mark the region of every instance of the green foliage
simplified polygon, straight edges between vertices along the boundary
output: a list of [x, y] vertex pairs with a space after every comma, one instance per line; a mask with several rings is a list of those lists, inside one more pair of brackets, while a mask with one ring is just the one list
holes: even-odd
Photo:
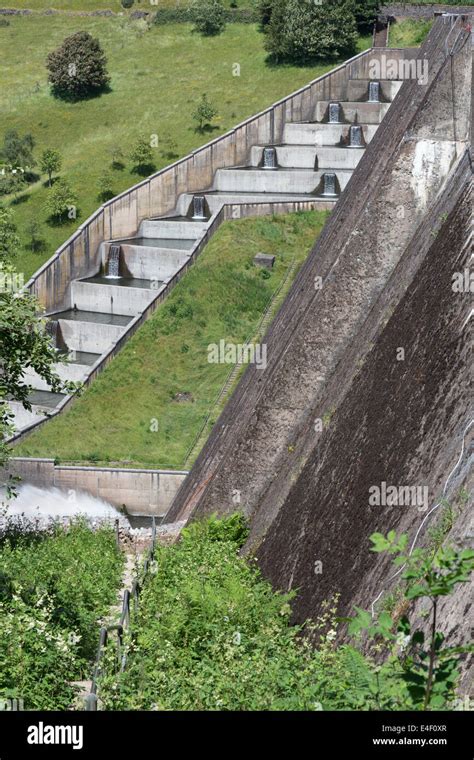
[[47, 532], [22, 532], [11, 523], [0, 539], [0, 696], [21, 696], [25, 701], [25, 709], [67, 709], [75, 693], [68, 682], [88, 675], [91, 659], [95, 655], [98, 633], [97, 619], [107, 613], [114, 602], [122, 571], [123, 559], [116, 547], [114, 532], [106, 526], [93, 531], [81, 520], [76, 520], [68, 529], [55, 525]]
[[11, 263], [15, 255], [20, 244], [19, 238], [17, 234], [17, 228], [14, 220], [13, 211], [9, 208], [0, 206], [0, 266]]
[[221, 0], [197, 0], [194, 7], [194, 29], [205, 36], [214, 36], [219, 34], [224, 30], [226, 22], [225, 19], [225, 11], [223, 6]]
[[355, 0], [355, 14], [358, 30], [362, 33], [371, 32], [373, 29], [374, 23], [380, 11], [381, 4], [380, 0]]
[[143, 137], [137, 139], [130, 152], [130, 159], [135, 170], [141, 172], [141, 170], [148, 170], [152, 171], [153, 165], [153, 156], [151, 147], [149, 141]]
[[207, 125], [208, 127], [212, 120], [218, 113], [215, 107], [208, 99], [206, 93], [203, 93], [202, 97], [195, 110], [193, 111], [192, 116], [193, 120], [197, 122], [198, 126], [197, 129], [202, 132]]
[[108, 86], [110, 80], [106, 69], [107, 60], [98, 39], [93, 38], [88, 32], [78, 32], [65, 39], [59, 48], [49, 54], [47, 58], [48, 80], [52, 86], [53, 93], [60, 98], [76, 100], [98, 93]]
[[132, 8], [134, 4], [134, 0], [120, 0], [121, 4], [124, 9], [128, 9]]
[[113, 184], [113, 177], [109, 170], [104, 170], [99, 176], [97, 184], [98, 189], [99, 193], [99, 200], [104, 201], [109, 199], [114, 196]]
[[287, 61], [302, 64], [317, 60], [332, 59], [342, 55], [346, 56], [355, 53], [357, 42], [357, 27], [352, 0], [334, 0], [317, 5], [309, 2], [302, 3], [298, 0], [274, 0], [270, 21], [263, 27], [266, 34], [265, 47], [276, 62]]
[[50, 188], [52, 184], [52, 175], [60, 170], [62, 163], [62, 157], [58, 150], [50, 149], [45, 149], [42, 153], [40, 161], [41, 170], [48, 175], [48, 183]]
[[12, 194], [16, 194], [21, 191], [26, 187], [26, 182], [24, 174], [21, 170], [13, 170], [12, 172], [8, 172], [3, 175], [0, 175], [0, 196]]
[[21, 168], [27, 170], [35, 166], [35, 160], [33, 156], [33, 151], [35, 143], [33, 136], [28, 132], [21, 137], [16, 129], [8, 129], [4, 137], [3, 147], [1, 151], [1, 159], [13, 169]]
[[49, 190], [44, 206], [46, 213], [52, 218], [62, 222], [73, 208], [75, 212], [75, 205], [77, 202], [77, 196], [70, 186], [66, 179], [59, 179]]
[[[386, 686], [396, 698], [405, 700], [412, 709], [444, 709], [453, 698], [459, 676], [458, 669], [459, 656], [471, 648], [446, 646], [443, 634], [437, 630], [438, 598], [452, 593], [458, 584], [467, 582], [474, 568], [474, 552], [470, 550], [457, 551], [450, 547], [439, 546], [434, 553], [420, 548], [407, 552], [408, 539], [405, 533], [398, 537], [394, 531], [390, 531], [386, 537], [379, 533], [372, 534], [373, 552], [387, 552], [394, 556], [394, 565], [402, 568], [401, 578], [405, 582], [404, 599], [408, 602], [418, 599], [428, 599], [431, 605], [430, 636], [425, 643], [425, 633], [420, 629], [413, 631], [406, 615], [397, 621], [385, 610], [374, 620], [368, 612], [359, 608], [349, 627], [349, 632], [357, 636], [363, 633], [379, 647], [381, 642], [391, 646], [391, 653], [386, 662], [380, 669], [381, 677], [386, 679]], [[406, 688], [407, 696], [402, 693]]]

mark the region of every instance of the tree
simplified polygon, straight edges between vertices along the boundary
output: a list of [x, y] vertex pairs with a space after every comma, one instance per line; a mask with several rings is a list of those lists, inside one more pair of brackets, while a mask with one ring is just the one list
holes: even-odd
[[153, 158], [151, 146], [145, 138], [138, 138], [130, 153], [130, 159], [133, 165], [133, 169], [139, 173], [143, 173], [153, 168]]
[[202, 96], [200, 101], [192, 115], [192, 117], [198, 124], [198, 130], [203, 132], [205, 125], [209, 125], [210, 121], [217, 115], [217, 109], [209, 102], [205, 93]]
[[105, 201], [109, 199], [114, 196], [113, 183], [113, 178], [111, 172], [105, 169], [99, 176], [97, 184], [99, 193], [99, 200]]
[[358, 28], [362, 33], [371, 31], [379, 13], [380, 9], [380, 0], [358, 0], [355, 4], [355, 15]]
[[19, 238], [17, 234], [17, 229], [13, 219], [13, 213], [11, 209], [0, 206], [0, 266], [11, 263], [20, 244]]
[[68, 183], [65, 179], [59, 179], [48, 192], [47, 198], [44, 207], [49, 216], [59, 221], [63, 220], [72, 207], [74, 207], [77, 201], [77, 197], [70, 187]]
[[121, 4], [124, 9], [130, 9], [134, 4], [134, 0], [121, 0]]
[[357, 28], [353, 0], [333, 0], [321, 4], [303, 3], [298, 0], [274, 0], [270, 21], [265, 28], [266, 34], [266, 48], [276, 61], [289, 61], [299, 64], [307, 64], [319, 59], [330, 59], [352, 54], [356, 51], [357, 35]]
[[48, 182], [50, 188], [52, 184], [52, 174], [60, 170], [62, 163], [62, 156], [57, 150], [51, 149], [47, 149], [41, 154], [40, 165], [42, 172], [48, 174]]
[[220, 34], [224, 29], [226, 24], [225, 15], [225, 10], [221, 0], [202, 0], [194, 5], [194, 29], [205, 36], [214, 36]]
[[10, 129], [5, 133], [3, 147], [1, 153], [2, 158], [4, 162], [14, 169], [22, 168], [23, 170], [32, 168], [36, 163], [32, 153], [35, 143], [33, 136], [29, 132], [22, 136], [19, 135], [18, 131], [14, 129]]
[[47, 58], [48, 80], [51, 84], [53, 92], [56, 96], [66, 99], [77, 100], [101, 92], [110, 82], [106, 67], [107, 61], [98, 39], [93, 38], [88, 32], [78, 32], [66, 38], [58, 49], [50, 53]]
[[[38, 315], [39, 305], [34, 297], [24, 291], [15, 291], [5, 286], [0, 288], [0, 364], [2, 368], [0, 375], [0, 467], [4, 466], [8, 459], [8, 448], [5, 438], [12, 430], [12, 416], [7, 399], [19, 400], [25, 409], [31, 410], [29, 396], [32, 389], [22, 378], [27, 367], [33, 369], [48, 383], [54, 392], [71, 392], [77, 389], [75, 385], [61, 382], [54, 369], [54, 364], [61, 360], [51, 342], [44, 328], [44, 321]], [[2, 268], [2, 281], [14, 279], [15, 273], [11, 267]]]
[[269, 23], [271, 18], [274, 2], [274, 0], [257, 0], [257, 12], [259, 17], [260, 23], [260, 28], [263, 30]]
[[0, 196], [12, 194], [16, 194], [25, 188], [26, 184], [25, 175], [23, 170], [17, 169], [0, 176]]

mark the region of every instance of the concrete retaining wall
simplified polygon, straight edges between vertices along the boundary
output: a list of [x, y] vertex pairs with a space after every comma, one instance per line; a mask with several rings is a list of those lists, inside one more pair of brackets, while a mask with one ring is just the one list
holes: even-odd
[[55, 465], [53, 459], [15, 458], [10, 461], [8, 473], [19, 476], [23, 482], [46, 488], [55, 487], [66, 490], [83, 491], [106, 501], [119, 508], [125, 506], [130, 514], [164, 516], [187, 473], [182, 471], [102, 468]]
[[[134, 236], [142, 220], [170, 213], [174, 210], [180, 195], [210, 188], [217, 169], [247, 163], [252, 145], [281, 142], [285, 123], [311, 119], [317, 102], [321, 100], [345, 100], [348, 78], [367, 78], [369, 60], [382, 54], [382, 49], [365, 51], [320, 77], [219, 137], [168, 167], [154, 174], [103, 205], [90, 217], [79, 228], [35, 274], [27, 285], [48, 313], [69, 306], [71, 280], [88, 276], [98, 271], [100, 264], [100, 244], [105, 240]], [[409, 50], [390, 50], [391, 57], [413, 55]]]
[[409, 3], [389, 3], [381, 7], [380, 15], [396, 17], [408, 17], [418, 19], [432, 19], [435, 13], [456, 13], [467, 14], [473, 12], [473, 5], [461, 5], [415, 4]]

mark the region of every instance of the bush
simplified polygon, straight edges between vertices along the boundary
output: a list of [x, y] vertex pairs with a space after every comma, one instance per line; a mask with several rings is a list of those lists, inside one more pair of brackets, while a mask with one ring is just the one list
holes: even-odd
[[77, 203], [77, 197], [70, 187], [68, 182], [64, 179], [59, 179], [49, 191], [44, 206], [46, 212], [54, 219], [58, 221], [63, 220], [71, 209]]
[[11, 209], [0, 206], [0, 265], [11, 263], [20, 245], [20, 241], [17, 232], [17, 228], [13, 218], [13, 213]]
[[26, 181], [23, 172], [17, 172], [13, 173], [9, 172], [3, 175], [0, 175], [0, 196], [7, 195], [20, 192], [22, 190], [26, 187]]
[[358, 30], [362, 33], [372, 32], [375, 20], [376, 20], [380, 10], [380, 0], [357, 0], [355, 7], [355, 13]]
[[0, 540], [0, 696], [24, 697], [26, 709], [67, 709], [75, 693], [68, 682], [81, 678], [89, 672], [91, 660], [96, 652], [98, 636], [97, 619], [108, 612], [114, 601], [121, 577], [123, 558], [116, 548], [114, 532], [109, 527], [103, 527], [94, 532], [82, 520], [77, 520], [67, 529], [54, 525], [49, 532], [21, 533], [10, 526]]
[[206, 36], [214, 36], [219, 34], [224, 30], [226, 22], [225, 19], [225, 10], [222, 4], [221, 0], [200, 0], [195, 6], [194, 19], [194, 29], [202, 34]]
[[201, 98], [201, 100], [192, 114], [192, 118], [197, 122], [199, 131], [203, 131], [205, 127], [210, 125], [211, 120], [217, 115], [217, 110], [211, 102], [207, 99], [207, 95], [204, 93]]
[[138, 138], [130, 153], [130, 159], [133, 165], [133, 171], [142, 174], [150, 173], [154, 169], [152, 149], [149, 142], [144, 138]]
[[29, 133], [22, 136], [14, 129], [10, 129], [5, 133], [3, 145], [1, 152], [2, 159], [13, 169], [19, 168], [26, 170], [35, 166], [35, 161], [32, 153], [35, 143], [33, 136]]
[[[153, 18], [153, 23], [159, 25], [175, 23], [190, 23], [194, 22], [198, 15], [197, 5], [189, 7], [161, 8], [154, 13]], [[259, 17], [255, 9], [251, 8], [231, 8], [223, 8], [224, 19], [226, 23], [258, 23]]]
[[53, 93], [57, 96], [67, 99], [77, 100], [98, 93], [106, 88], [110, 80], [107, 72], [105, 55], [98, 40], [94, 38], [87, 32], [77, 32], [64, 40], [61, 46], [47, 56], [48, 80], [52, 86]]
[[311, 3], [302, 3], [298, 0], [274, 0], [270, 20], [265, 28], [266, 36], [265, 47], [276, 62], [288, 61], [298, 64], [307, 64], [319, 59], [331, 59], [352, 54], [356, 51], [357, 35], [357, 28], [352, 0], [334, 0], [330, 3], [315, 5]]

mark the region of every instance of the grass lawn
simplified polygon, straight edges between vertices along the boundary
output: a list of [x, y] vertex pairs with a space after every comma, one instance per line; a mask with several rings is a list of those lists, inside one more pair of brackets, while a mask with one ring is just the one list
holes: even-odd
[[[223, 339], [227, 342], [241, 343], [253, 337], [262, 313], [294, 260], [300, 266], [326, 221], [327, 212], [308, 212], [227, 222], [217, 232], [195, 264], [160, 306], [92, 385], [67, 411], [42, 426], [14, 450], [15, 455], [56, 457], [63, 462], [116, 462], [120, 465], [181, 468], [231, 369], [232, 365], [208, 363], [207, 346]], [[252, 264], [253, 255], [261, 251], [276, 255], [276, 264], [270, 276]], [[192, 394], [182, 397], [177, 401], [177, 394]], [[193, 458], [199, 453], [195, 447]]]
[[[262, 37], [255, 25], [229, 24], [224, 33], [214, 38], [205, 38], [193, 33], [189, 24], [164, 25], [145, 32], [142, 23], [123, 18], [35, 17], [11, 18], [9, 27], [0, 27], [0, 40], [3, 62], [0, 78], [0, 139], [7, 128], [15, 128], [22, 134], [30, 130], [36, 141], [36, 156], [46, 147], [54, 147], [63, 154], [62, 176], [67, 178], [78, 197], [79, 218], [60, 226], [50, 226], [43, 207], [48, 190], [43, 178], [13, 201], [22, 247], [17, 259], [17, 268], [28, 278], [99, 205], [97, 183], [99, 175], [110, 166], [113, 150], [119, 148], [125, 153], [124, 170], [114, 171], [114, 192], [119, 193], [141, 179], [133, 174], [128, 156], [131, 144], [140, 136], [158, 135], [159, 147], [155, 149], [155, 167], [159, 169], [207, 141], [209, 137], [196, 132], [191, 114], [202, 93], [206, 92], [219, 111], [212, 137], [223, 133], [239, 122], [333, 67], [335, 63], [314, 67], [266, 66]], [[112, 78], [110, 94], [78, 103], [66, 103], [51, 97], [44, 63], [47, 53], [57, 47], [65, 37], [79, 30], [86, 30], [99, 38], [107, 54], [109, 72]], [[33, 218], [40, 223], [43, 242], [41, 252], [32, 253], [26, 227]], [[241, 64], [241, 76], [233, 76], [233, 63]], [[360, 50], [370, 46], [369, 38], [360, 39]]]
[[391, 25], [389, 33], [389, 47], [416, 47], [421, 45], [428, 34], [433, 24], [433, 20], [404, 19], [404, 20]]

